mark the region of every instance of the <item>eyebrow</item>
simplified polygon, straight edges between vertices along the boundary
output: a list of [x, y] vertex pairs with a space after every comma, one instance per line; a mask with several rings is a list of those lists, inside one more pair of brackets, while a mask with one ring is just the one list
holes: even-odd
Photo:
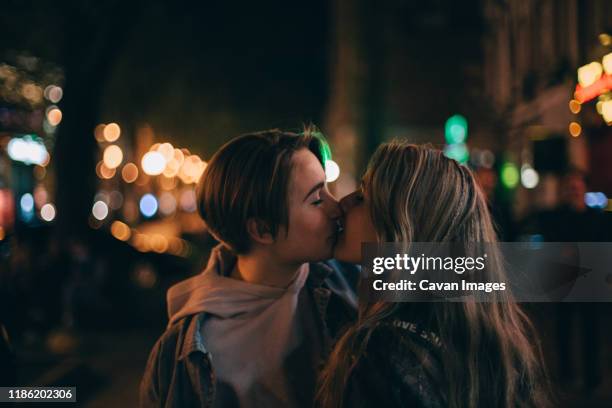
[[304, 199], [304, 201], [313, 193], [317, 190], [322, 188], [325, 184], [325, 182], [320, 182], [317, 184], [312, 188], [309, 191], [306, 195]]

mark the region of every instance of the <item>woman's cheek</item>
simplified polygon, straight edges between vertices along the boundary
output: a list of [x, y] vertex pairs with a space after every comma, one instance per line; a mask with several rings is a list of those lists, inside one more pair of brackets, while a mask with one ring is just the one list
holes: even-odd
[[325, 223], [325, 215], [320, 211], [306, 211], [303, 215], [298, 221], [300, 230], [303, 231], [308, 231], [314, 233], [319, 232]]

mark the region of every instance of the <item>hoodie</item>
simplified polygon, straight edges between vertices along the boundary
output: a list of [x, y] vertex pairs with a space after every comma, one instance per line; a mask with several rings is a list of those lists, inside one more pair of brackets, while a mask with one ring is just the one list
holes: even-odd
[[[304, 352], [304, 342], [311, 348], [307, 353], [318, 354], [318, 350], [311, 345], [319, 344], [316, 338], [321, 336], [313, 319], [314, 307], [308, 304], [308, 296], [299, 296], [309, 273], [309, 265], [304, 263], [286, 289], [249, 283], [227, 277], [235, 265], [236, 257], [223, 246], [217, 246], [212, 252], [206, 269], [198, 275], [170, 287], [167, 297], [169, 320], [169, 326], [186, 316], [204, 312], [209, 316], [201, 330], [207, 347], [212, 357], [217, 378], [218, 400], [223, 406], [239, 403], [240, 407], [261, 406], [294, 406], [298, 403], [288, 379], [299, 378], [306, 373], [287, 373], [286, 359], [299, 349]], [[316, 371], [315, 356], [308, 356], [313, 363], [312, 372]]]

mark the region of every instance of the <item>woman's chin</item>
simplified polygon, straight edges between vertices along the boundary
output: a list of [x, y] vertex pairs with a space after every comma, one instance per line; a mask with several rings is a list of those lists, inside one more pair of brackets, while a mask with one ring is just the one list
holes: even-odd
[[344, 261], [343, 256], [343, 245], [339, 242], [334, 246], [333, 251], [333, 258], [338, 260], [340, 261]]
[[353, 263], [361, 263], [361, 254], [353, 254], [341, 242], [337, 242], [339, 243], [334, 247], [333, 258], [337, 260], [342, 262]]

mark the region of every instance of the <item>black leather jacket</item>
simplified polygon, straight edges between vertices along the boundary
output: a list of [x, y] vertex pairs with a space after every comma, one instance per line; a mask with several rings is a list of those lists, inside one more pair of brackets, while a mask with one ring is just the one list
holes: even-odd
[[441, 345], [436, 335], [411, 322], [398, 319], [391, 319], [380, 323], [375, 327], [369, 339], [365, 352], [361, 357], [349, 377], [344, 399], [344, 407], [406, 407], [441, 408], [446, 406], [440, 382], [441, 363], [438, 356]]

